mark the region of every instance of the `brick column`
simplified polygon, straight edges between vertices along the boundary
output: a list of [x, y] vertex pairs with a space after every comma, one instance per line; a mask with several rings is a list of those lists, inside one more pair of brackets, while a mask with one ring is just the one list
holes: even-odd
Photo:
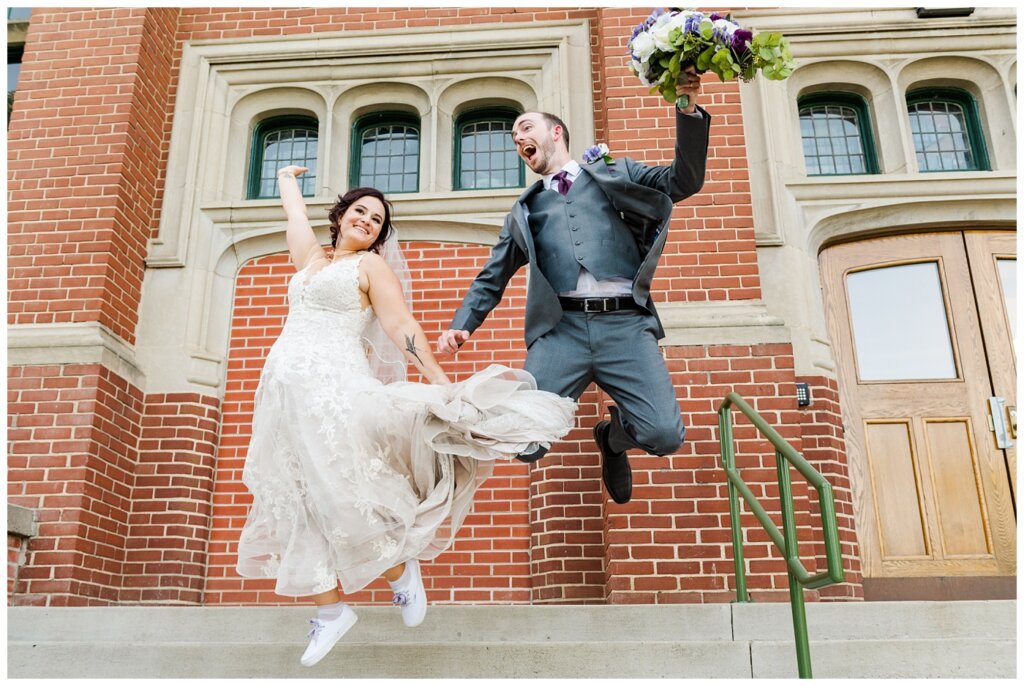
[[[8, 323], [14, 327], [33, 324], [32, 335], [58, 337], [31, 352], [36, 359], [60, 354], [60, 331], [90, 334], [116, 347], [100, 355], [89, 349], [80, 354], [95, 357], [95, 363], [9, 366], [9, 499], [37, 511], [39, 535], [30, 541], [13, 600], [14, 604], [101, 604], [119, 601], [143, 406], [138, 380], [128, 380], [99, 360], [123, 354], [134, 343], [146, 250], [156, 203], [156, 181], [165, 127], [177, 9], [38, 9], [32, 14], [14, 112], [8, 133], [9, 189]], [[71, 325], [59, 331], [49, 325]]]
[[577, 417], [577, 427], [546, 456], [530, 467], [531, 554], [532, 601], [537, 604], [603, 602], [605, 595], [603, 568], [604, 541], [603, 522], [604, 494], [601, 479], [601, 463], [592, 437], [593, 425], [603, 417], [602, 393], [592, 387], [580, 399]]
[[[838, 382], [834, 379], [822, 376], [803, 377], [798, 380], [808, 383], [811, 390], [812, 404], [801, 411], [804, 456], [832, 484], [846, 583], [825, 587], [819, 592], [822, 599], [836, 599], [863, 598], [862, 574], [849, 470], [845, 449], [842, 418], [839, 403]], [[823, 571], [827, 568], [823, 543], [819, 538], [815, 546], [816, 566]], [[820, 519], [816, 493], [812, 493], [812, 519], [816, 530], [820, 530]]]
[[20, 571], [12, 604], [80, 605], [116, 603], [119, 595], [132, 484], [142, 408], [142, 396], [138, 390], [99, 364], [9, 368], [8, 463], [8, 502], [34, 510], [39, 534], [28, 542], [25, 564]]
[[139, 602], [200, 604], [205, 583], [213, 488], [214, 454], [220, 421], [220, 402], [214, 397], [183, 393], [179, 394], [155, 394], [147, 396], [139, 447], [139, 457], [134, 480], [121, 602]]

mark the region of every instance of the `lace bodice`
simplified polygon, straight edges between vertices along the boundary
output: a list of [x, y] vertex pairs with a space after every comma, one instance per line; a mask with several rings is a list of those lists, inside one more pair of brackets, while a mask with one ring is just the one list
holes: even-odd
[[319, 376], [333, 371], [368, 374], [369, 370], [362, 338], [364, 330], [373, 317], [372, 309], [362, 307], [359, 285], [359, 266], [362, 255], [335, 261], [311, 273], [309, 267], [300, 270], [291, 278], [288, 289], [289, 313], [281, 335], [270, 351], [264, 373], [274, 375], [284, 367], [289, 372]]

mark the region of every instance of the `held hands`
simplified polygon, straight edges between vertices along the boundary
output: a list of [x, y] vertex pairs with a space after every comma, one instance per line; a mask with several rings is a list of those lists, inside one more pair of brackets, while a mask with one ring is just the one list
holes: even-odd
[[701, 76], [696, 73], [696, 69], [692, 64], [681, 72], [679, 78], [676, 91], [677, 97], [685, 95], [688, 96], [688, 102], [686, 107], [680, 110], [685, 113], [690, 114], [696, 111], [696, 105], [697, 97], [700, 91], [701, 80]]
[[448, 330], [443, 333], [438, 340], [437, 345], [438, 353], [448, 355], [456, 353], [461, 345], [470, 338], [470, 332], [463, 330]]

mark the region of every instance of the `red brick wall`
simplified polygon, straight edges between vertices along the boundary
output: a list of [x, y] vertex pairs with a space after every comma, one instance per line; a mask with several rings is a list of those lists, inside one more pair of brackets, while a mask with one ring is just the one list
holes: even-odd
[[[182, 45], [185, 41], [492, 22], [515, 23], [576, 18], [591, 20], [596, 139], [608, 143], [613, 154], [655, 164], [670, 160], [675, 116], [658, 95], [645, 95], [626, 65], [625, 40], [646, 9], [232, 9], [218, 8], [61, 10], [39, 8], [33, 15], [9, 138], [9, 323], [97, 321], [134, 343], [146, 241], [159, 224]], [[130, 602], [279, 603], [271, 582], [242, 581], [234, 575], [234, 548], [249, 499], [240, 481], [258, 372], [284, 318], [288, 260], [280, 255], [254, 260], [238, 274], [224, 402], [195, 394], [142, 396], [139, 390], [97, 365], [21, 367], [9, 369], [9, 500], [38, 511], [39, 535], [31, 540], [16, 582], [14, 603], [52, 604]], [[635, 499], [626, 506], [611, 505], [600, 485], [600, 465], [589, 434], [608, 400], [592, 388], [581, 398], [578, 427], [538, 465], [502, 464], [483, 490], [453, 550], [424, 567], [431, 599], [437, 602], [698, 602], [731, 600], [732, 568], [724, 478], [717, 466], [716, 404], [734, 386], [835, 482], [847, 563], [856, 567], [857, 550], [834, 381], [815, 377], [822, 403], [797, 412], [791, 347], [784, 345], [732, 347], [708, 344], [665, 350], [688, 430], [687, 443], [675, 456], [634, 456]], [[738, 88], [708, 77], [701, 100], [713, 117], [707, 180], [701, 193], [677, 206], [653, 289], [656, 301], [741, 300], [761, 297]], [[489, 252], [486, 247], [417, 243], [407, 247], [417, 286], [417, 315], [431, 339], [441, 332]], [[442, 361], [456, 380], [494, 361], [517, 366], [523, 362], [524, 274], [518, 275], [503, 303], [456, 360]], [[748, 580], [755, 597], [784, 597], [784, 567], [752, 516], [746, 514]], [[739, 462], [749, 483], [777, 517], [773, 452], [738, 420]], [[815, 508], [801, 479], [794, 480], [803, 557], [810, 568], [821, 563], [821, 547], [814, 539]], [[386, 603], [386, 586], [379, 581], [354, 600]], [[858, 596], [858, 568], [847, 585], [822, 596]]]
[[[701, 193], [676, 206], [668, 240], [651, 289], [656, 301], [744, 300], [761, 297], [738, 83], [721, 83], [712, 74], [704, 76], [699, 104], [712, 116], [706, 179]], [[603, 66], [603, 80], [607, 90], [597, 106], [609, 123], [606, 141], [613, 156], [627, 156], [649, 164], [669, 164], [674, 154], [675, 116], [671, 107], [658, 94], [648, 95], [629, 69], [626, 46], [633, 27], [645, 19], [649, 9], [601, 9], [599, 64]]]
[[[832, 485], [841, 544], [845, 583], [822, 588], [820, 592], [822, 599], [834, 599], [863, 598], [862, 574], [856, 530], [852, 491], [846, 454], [837, 380], [822, 376], [798, 378], [808, 384], [811, 390], [812, 402], [810, 406], [801, 409], [800, 416], [804, 450], [803, 455]], [[824, 571], [827, 567], [824, 546], [819, 535], [815, 552], [818, 570]], [[815, 527], [820, 530], [816, 492], [812, 496], [812, 514]]]
[[12, 597], [17, 587], [19, 572], [25, 561], [27, 544], [27, 539], [16, 534], [8, 533], [8, 565], [7, 569], [8, 579], [7, 583], [8, 601], [8, 605], [13, 605]]
[[201, 602], [205, 579], [212, 500], [214, 460], [220, 417], [220, 402], [215, 398], [192, 393], [147, 395], [142, 423], [138, 463], [135, 473], [121, 601], [164, 604], [196, 604]]
[[154, 207], [160, 148], [165, 132], [170, 59], [177, 10], [149, 9], [60, 10], [39, 8], [34, 10], [25, 49], [14, 112], [8, 134], [9, 193], [8, 216], [9, 266], [9, 322], [15, 324], [99, 321], [128, 342], [134, 342], [149, 222]]
[[38, 535], [29, 540], [26, 563], [19, 575], [15, 604], [104, 604], [117, 601], [119, 595], [142, 407], [141, 392], [98, 364], [8, 368], [8, 501], [37, 511]]
[[[725, 602], [735, 598], [734, 571], [725, 476], [719, 465], [717, 407], [731, 389], [742, 395], [799, 450], [801, 429], [794, 423], [793, 362], [789, 345], [671, 347], [665, 351], [687, 430], [686, 442], [677, 454], [661, 457], [633, 453], [634, 498], [624, 506], [609, 506], [606, 512], [608, 599], [609, 603]], [[737, 464], [747, 484], [780, 527], [774, 451], [740, 415], [734, 417]], [[786, 591], [785, 570], [767, 535], [745, 506], [743, 518], [748, 587], [756, 599], [774, 599]], [[798, 531], [803, 543], [810, 540], [806, 489], [794, 482]], [[812, 545], [806, 545], [806, 557], [813, 564]]]
[[[239, 579], [234, 571], [238, 538], [251, 499], [240, 479], [251, 432], [252, 401], [266, 354], [280, 332], [287, 310], [287, 281], [295, 271], [285, 254], [256, 259], [243, 267], [237, 276], [226, 390], [213, 500], [213, 526], [206, 594], [206, 603], [290, 602], [272, 593], [273, 582]], [[531, 592], [529, 495], [531, 486], [527, 464], [500, 464], [479, 495], [454, 547], [423, 568], [430, 599], [440, 602], [530, 602]], [[447, 326], [463, 292], [484, 263], [490, 249], [482, 247], [414, 243], [404, 246], [414, 285], [416, 316], [432, 341]], [[525, 354], [522, 341], [525, 275], [518, 275], [510, 285], [503, 303], [474, 336], [472, 346], [442, 364], [454, 380], [464, 378], [494, 361], [521, 367]], [[353, 598], [358, 601], [391, 602], [387, 585], [379, 581]]]

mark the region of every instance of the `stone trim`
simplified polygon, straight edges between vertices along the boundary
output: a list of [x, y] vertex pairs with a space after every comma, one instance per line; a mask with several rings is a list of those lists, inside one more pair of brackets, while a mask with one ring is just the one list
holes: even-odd
[[74, 364], [100, 364], [141, 390], [145, 387], [145, 376], [137, 364], [134, 348], [99, 322], [12, 325], [8, 327], [8, 365], [18, 366]]
[[[593, 137], [592, 83], [571, 75], [590, 73], [590, 39], [588, 21], [535, 22], [512, 30], [501, 24], [449, 29], [344, 32], [306, 36], [186, 43], [183, 48], [165, 196], [175, 200], [164, 205], [157, 237], [151, 241], [147, 262], [150, 267], [182, 267], [188, 260], [189, 234], [199, 229], [189, 219], [189, 211], [198, 204], [244, 197], [240, 180], [246, 166], [234, 160], [247, 149], [248, 119], [256, 113], [298, 108], [316, 114], [321, 122], [323, 162], [318, 183], [326, 196], [347, 185], [347, 147], [351, 119], [375, 104], [392, 102], [391, 94], [424, 117], [421, 178], [427, 179], [426, 190], [440, 190], [439, 181], [447, 178], [450, 189], [450, 170], [439, 174], [430, 152], [452, 135], [445, 123], [462, 103], [445, 92], [465, 82], [487, 78], [508, 83], [488, 97], [516, 98], [523, 107], [537, 107], [560, 113], [578, 134], [574, 138], [584, 142]], [[251, 97], [265, 95], [264, 106], [251, 111]], [[381, 63], [391, 65], [392, 78], [380, 80]], [[481, 98], [466, 91], [460, 97]]]
[[8, 533], [12, 534], [25, 538], [30, 538], [37, 535], [38, 529], [34, 510], [11, 504], [7, 504], [7, 525]]
[[660, 346], [716, 346], [720, 345], [745, 346], [772, 343], [791, 343], [791, 335], [783, 320], [770, 314], [762, 301], [714, 301], [679, 303], [666, 303], [657, 305], [666, 335], [660, 342]]

